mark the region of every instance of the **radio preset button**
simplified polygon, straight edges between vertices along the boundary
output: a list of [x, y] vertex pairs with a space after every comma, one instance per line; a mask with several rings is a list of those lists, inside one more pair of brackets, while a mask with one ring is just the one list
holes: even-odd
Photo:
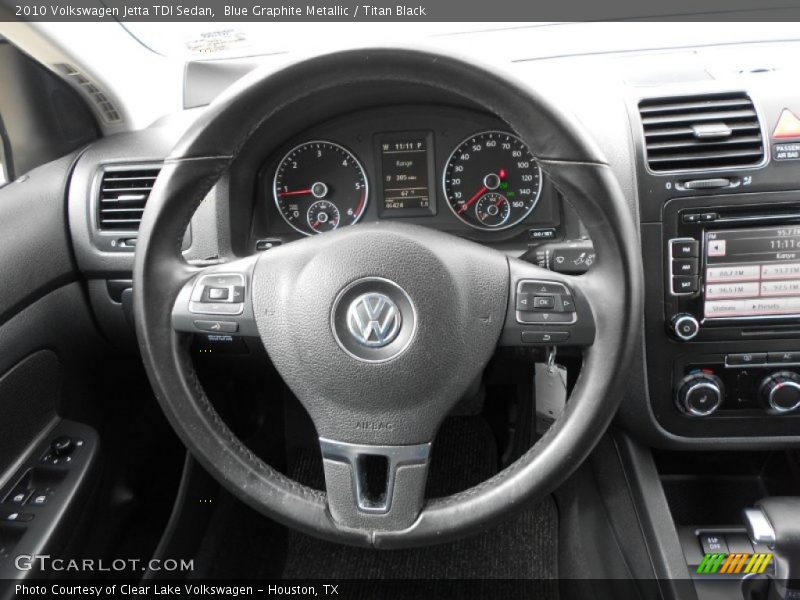
[[740, 266], [710, 267], [706, 268], [706, 280], [709, 282], [722, 282], [758, 280], [760, 275], [760, 267], [757, 265], [744, 265]]
[[672, 266], [672, 274], [675, 275], [692, 276], [698, 274], [698, 259], [678, 259], [673, 261]]
[[740, 283], [706, 284], [705, 289], [705, 294], [707, 299], [720, 299], [757, 297], [759, 294], [759, 286], [758, 282], [744, 282]]
[[761, 266], [761, 275], [762, 279], [785, 279], [791, 277], [796, 277], [800, 276], [800, 263], [783, 263], [785, 264], [765, 265]]
[[699, 256], [699, 242], [695, 240], [679, 240], [671, 242], [672, 255], [673, 259], [684, 258], [695, 258]]
[[672, 284], [674, 293], [678, 294], [695, 293], [698, 289], [698, 277], [688, 277], [678, 276], [673, 278]]
[[727, 366], [743, 366], [764, 365], [767, 360], [767, 353], [742, 353], [740, 354], [733, 354], [727, 355], [725, 361]]
[[782, 281], [771, 281], [761, 283], [760, 292], [762, 296], [796, 296], [800, 295], [800, 280], [786, 280]]

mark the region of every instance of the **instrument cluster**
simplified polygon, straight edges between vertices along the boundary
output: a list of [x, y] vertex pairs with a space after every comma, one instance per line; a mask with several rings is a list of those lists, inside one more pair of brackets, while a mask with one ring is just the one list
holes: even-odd
[[553, 201], [555, 193], [545, 182], [539, 163], [525, 143], [504, 124], [489, 116], [457, 108], [435, 107], [398, 107], [394, 109], [377, 109], [347, 116], [313, 128], [282, 145], [262, 167], [260, 191], [268, 208], [267, 229], [269, 234], [291, 231], [311, 236], [366, 221], [400, 219], [452, 231], [492, 233], [506, 230], [506, 238], [525, 234], [525, 226], [558, 225], [559, 212]]

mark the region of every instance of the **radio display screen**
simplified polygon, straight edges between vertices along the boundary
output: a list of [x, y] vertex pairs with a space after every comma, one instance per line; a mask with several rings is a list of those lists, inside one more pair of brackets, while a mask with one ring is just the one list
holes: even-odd
[[800, 226], [781, 226], [744, 229], [707, 231], [705, 235], [705, 289], [704, 312], [706, 318], [761, 317], [800, 314]]

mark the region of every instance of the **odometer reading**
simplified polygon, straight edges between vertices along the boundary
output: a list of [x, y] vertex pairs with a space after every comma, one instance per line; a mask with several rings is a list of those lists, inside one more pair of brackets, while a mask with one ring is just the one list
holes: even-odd
[[470, 226], [481, 229], [496, 230], [509, 228], [519, 223], [532, 212], [539, 198], [541, 187], [541, 170], [536, 160], [523, 142], [513, 134], [497, 131], [488, 131], [476, 134], [463, 141], [452, 153], [446, 165], [443, 180], [444, 194], [449, 206], [457, 217]]
[[311, 141], [293, 148], [279, 163], [274, 177], [273, 194], [278, 209], [285, 220], [295, 229], [306, 235], [320, 233], [355, 223], [364, 215], [368, 196], [368, 185], [364, 170], [352, 153], [337, 144], [326, 141]]

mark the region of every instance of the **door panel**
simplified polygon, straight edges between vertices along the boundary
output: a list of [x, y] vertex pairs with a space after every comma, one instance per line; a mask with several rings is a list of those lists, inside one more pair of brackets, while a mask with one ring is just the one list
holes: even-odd
[[[90, 394], [94, 373], [93, 358], [103, 345], [86, 300], [86, 294], [76, 272], [65, 217], [65, 193], [75, 154], [40, 167], [0, 191], [0, 578], [28, 577], [33, 572], [15, 570], [12, 559], [19, 554], [58, 552], [78, 530], [77, 518], [92, 488], [99, 465], [99, 441], [95, 431], [79, 421], [91, 412]], [[59, 436], [69, 437], [72, 448], [63, 455], [54, 455], [50, 445]]]

